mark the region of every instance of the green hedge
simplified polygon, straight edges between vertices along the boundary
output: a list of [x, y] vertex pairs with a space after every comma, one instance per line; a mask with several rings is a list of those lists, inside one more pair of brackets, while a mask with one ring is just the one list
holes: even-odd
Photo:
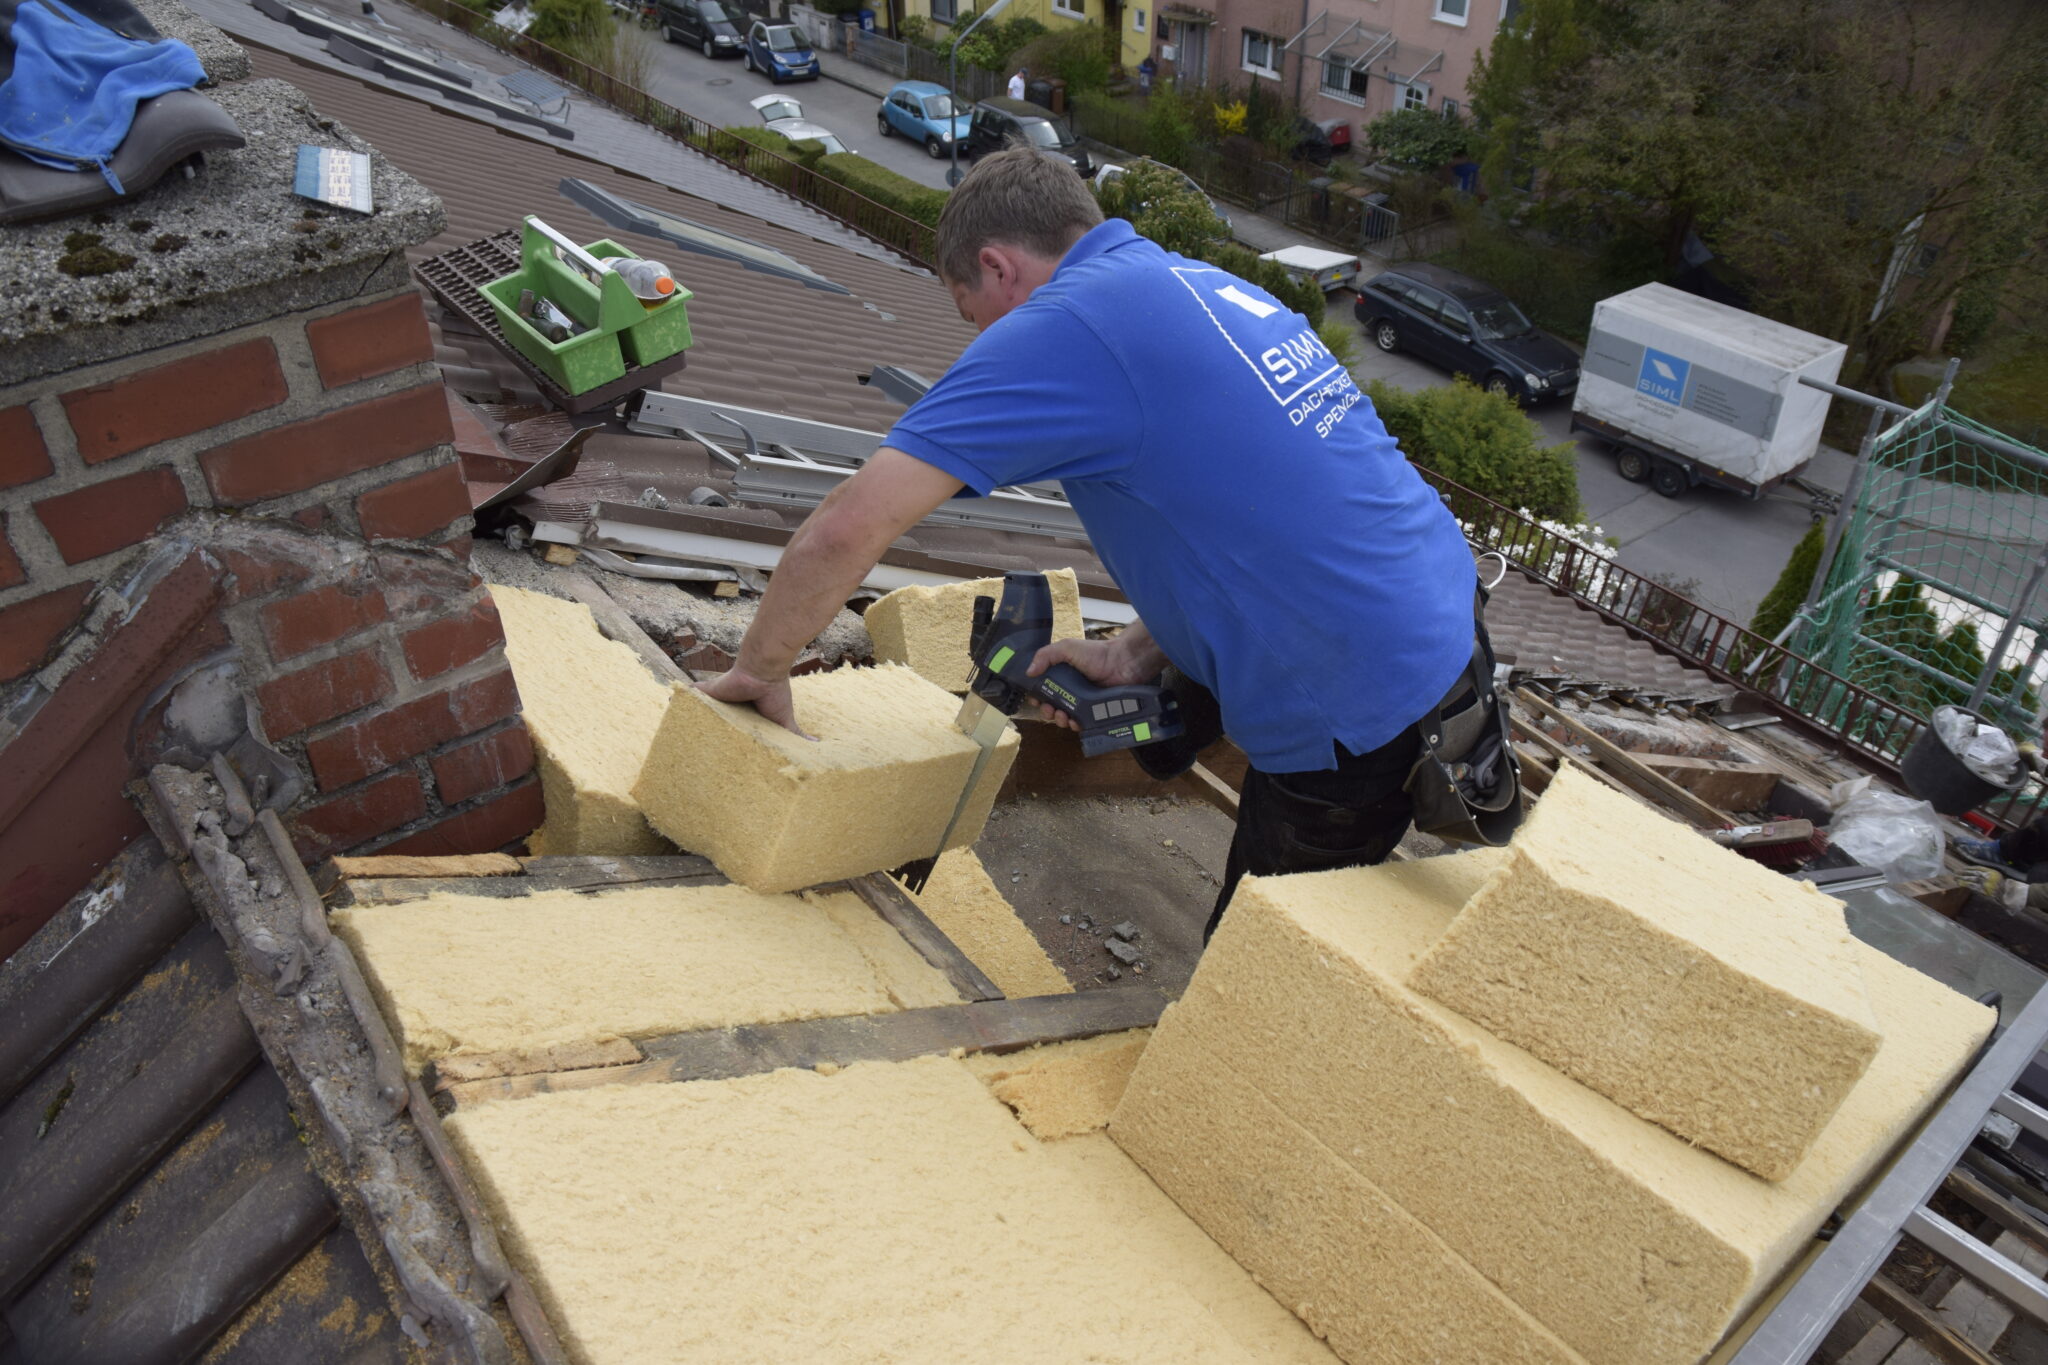
[[1386, 428], [1396, 439], [1407, 458], [1501, 504], [1546, 519], [1575, 525], [1584, 520], [1577, 484], [1573, 445], [1566, 443], [1545, 447], [1538, 444], [1538, 429], [1510, 398], [1488, 394], [1461, 378], [1452, 385], [1408, 390], [1374, 379], [1365, 389]]
[[822, 175], [884, 205], [935, 228], [946, 198], [946, 191], [927, 187], [855, 153], [826, 154], [817, 160], [815, 167]]

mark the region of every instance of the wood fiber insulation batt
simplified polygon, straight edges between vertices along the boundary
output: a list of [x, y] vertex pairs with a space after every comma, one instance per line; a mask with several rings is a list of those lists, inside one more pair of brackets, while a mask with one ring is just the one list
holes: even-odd
[[518, 897], [439, 896], [391, 905], [347, 907], [333, 912], [334, 928], [351, 944], [412, 1071], [445, 1054], [536, 1050], [550, 1046], [807, 1018], [870, 1014], [960, 1002], [947, 981], [854, 893], [766, 895], [735, 886], [623, 888], [598, 894], [549, 890]]
[[937, 1055], [906, 1062], [783, 1070], [727, 1080], [606, 1087], [463, 1107], [443, 1121], [494, 1214], [508, 1253], [529, 1277], [577, 1365], [839, 1365], [851, 1361], [908, 1365], [1330, 1365], [1331, 1352], [1192, 1223], [1100, 1132], [1041, 1142], [958, 1061]]
[[1565, 769], [1545, 793], [1500, 865], [1411, 972], [1408, 984], [1638, 1114], [1766, 1179], [1783, 1180], [1797, 1167], [1874, 1057], [1881, 1041], [1841, 902], [1716, 845], [1577, 770]]
[[[873, 646], [875, 663], [904, 663], [935, 684], [957, 694], [966, 691], [969, 668], [969, 649], [974, 603], [978, 595], [1001, 599], [1003, 578], [995, 577], [954, 583], [941, 587], [909, 586], [889, 592], [871, 605], [863, 618]], [[1071, 568], [1046, 571], [1055, 611], [1052, 639], [1077, 638], [1084, 634], [1077, 577]]]
[[[655, 829], [689, 851], [710, 857], [725, 875], [759, 891], [785, 891], [888, 869], [934, 854], [972, 770], [978, 747], [955, 726], [960, 701], [904, 665], [887, 665], [806, 675], [791, 680], [798, 722], [812, 738], [800, 737], [749, 708], [716, 702], [692, 688], [677, 686], [633, 793]], [[999, 742], [947, 845], [967, 847], [977, 838], [1018, 749], [1017, 733], [1009, 727]]]
[[[1995, 1012], [1859, 943], [1853, 947], [1884, 1040], [1869, 1067], [1799, 1166], [1781, 1182], [1766, 1181], [1646, 1121], [1407, 985], [1408, 975], [1505, 859], [1503, 852], [1478, 851], [1402, 864], [1245, 881], [1182, 999], [1165, 1013], [1111, 1122], [1110, 1133], [1195, 1220], [1352, 1361], [1372, 1359], [1375, 1332], [1461, 1344], [1401, 1359], [1557, 1359], [1550, 1335], [1594, 1365], [1691, 1365], [1710, 1349], [1945, 1091], [1991, 1028]], [[1385, 1294], [1378, 1276], [1414, 1252], [1419, 1228], [1472, 1276], [1443, 1275], [1461, 1294], [1424, 1290], [1405, 1297]], [[1478, 1290], [1490, 1283], [1544, 1331], [1512, 1331], [1520, 1319]], [[1699, 837], [1672, 825], [1670, 838]]]
[[967, 955], [1007, 997], [1015, 998], [1072, 992], [1073, 987], [991, 879], [973, 850], [959, 847], [939, 858], [923, 891], [909, 894], [940, 930]]
[[506, 652], [520, 693], [526, 726], [534, 741], [547, 813], [544, 829], [529, 842], [534, 854], [623, 856], [674, 852], [670, 844], [649, 827], [631, 793], [668, 702], [667, 690], [628, 647], [604, 637], [587, 606], [500, 584], [492, 589], [506, 639]]

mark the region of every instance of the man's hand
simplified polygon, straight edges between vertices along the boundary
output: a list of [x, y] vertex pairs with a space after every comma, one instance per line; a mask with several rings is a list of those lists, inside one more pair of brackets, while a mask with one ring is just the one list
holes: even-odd
[[751, 704], [766, 718], [807, 739], [815, 739], [801, 729], [796, 719], [790, 682], [786, 675], [772, 679], [762, 679], [736, 667], [712, 679], [698, 683], [698, 689], [715, 700], [737, 704]]
[[[1041, 676], [1056, 663], [1069, 662], [1089, 679], [1100, 684], [1116, 686], [1146, 683], [1157, 677], [1167, 665], [1166, 655], [1156, 646], [1141, 622], [1134, 622], [1117, 636], [1099, 641], [1076, 638], [1056, 640], [1038, 651], [1026, 672], [1033, 677]], [[1079, 732], [1081, 727], [1068, 713], [1042, 702], [1036, 702], [1040, 718]]]

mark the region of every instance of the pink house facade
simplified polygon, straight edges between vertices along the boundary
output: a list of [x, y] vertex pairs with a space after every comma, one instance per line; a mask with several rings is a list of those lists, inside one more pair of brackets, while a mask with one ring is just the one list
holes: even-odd
[[1158, 6], [1155, 25], [1162, 71], [1191, 85], [1260, 80], [1315, 121], [1337, 120], [1358, 127], [1391, 110], [1408, 107], [1463, 115], [1468, 106], [1467, 87], [1478, 55], [1487, 50], [1500, 26], [1514, 14], [1518, 0], [1190, 0], [1166, 0]]

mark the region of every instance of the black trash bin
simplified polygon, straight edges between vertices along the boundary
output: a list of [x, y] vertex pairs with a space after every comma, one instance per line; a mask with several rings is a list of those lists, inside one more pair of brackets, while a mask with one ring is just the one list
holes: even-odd
[[1049, 79], [1032, 79], [1026, 85], [1026, 97], [1028, 101], [1041, 107], [1051, 110], [1053, 106], [1052, 101], [1053, 88]]
[[1319, 223], [1328, 223], [1331, 212], [1331, 188], [1334, 183], [1333, 177], [1319, 176], [1308, 180], [1308, 209], [1310, 217]]
[[[1911, 794], [1930, 803], [1939, 814], [1956, 816], [1981, 805], [2010, 789], [1981, 777], [1971, 770], [1943, 739], [1932, 722], [1924, 728], [1900, 760], [1900, 775]], [[1956, 710], [1985, 723], [1984, 718], [1961, 708], [1939, 708]]]

